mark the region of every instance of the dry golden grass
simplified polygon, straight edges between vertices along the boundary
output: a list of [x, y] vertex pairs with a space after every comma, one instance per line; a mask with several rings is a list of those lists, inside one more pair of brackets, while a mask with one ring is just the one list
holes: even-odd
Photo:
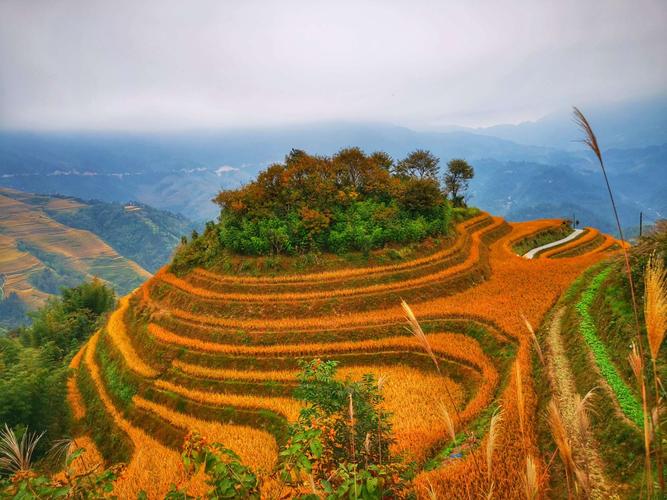
[[[459, 405], [462, 428], [496, 399], [503, 409], [502, 427], [495, 419], [487, 436], [462, 458], [434, 471], [420, 473], [415, 481], [418, 491], [426, 491], [429, 481], [437, 493], [448, 498], [472, 498], [487, 496], [492, 483], [494, 498], [518, 498], [525, 495], [526, 457], [539, 457], [535, 430], [536, 400], [531, 368], [531, 347], [534, 341], [517, 309], [519, 305], [531, 324], [538, 326], [551, 305], [581, 271], [605, 256], [593, 253], [561, 260], [542, 259], [526, 260], [511, 253], [511, 242], [552, 224], [553, 220], [513, 225], [512, 232], [489, 245], [489, 263], [492, 273], [489, 279], [455, 295], [434, 298], [411, 304], [412, 316], [421, 319], [462, 318], [488, 325], [518, 342], [517, 359], [502, 392], [497, 394], [500, 377], [494, 364], [482, 351], [477, 341], [462, 334], [436, 333], [423, 336], [437, 361], [447, 359], [474, 367], [479, 384], [470, 400], [464, 403], [460, 387], [445, 377], [404, 366], [341, 368], [341, 376], [356, 377], [365, 372], [389, 375], [383, 389], [387, 408], [395, 414], [393, 422], [398, 441], [396, 446], [419, 459], [428, 458], [429, 446], [451, 438], [451, 428], [439, 411], [442, 401], [451, 415]], [[355, 336], [365, 328], [404, 323], [406, 313], [400, 303], [389, 304], [383, 309], [347, 314], [314, 313], [310, 316], [249, 318], [241, 317], [211, 317], [167, 306], [149, 296], [146, 286], [139, 293], [155, 313], [147, 332], [160, 343], [195, 351], [226, 356], [271, 357], [324, 357], [337, 354], [373, 353], [378, 357], [385, 353], [424, 353], [424, 344], [409, 336], [349, 341], [264, 345], [227, 344], [216, 341], [215, 330], [250, 331], [257, 335], [266, 332], [302, 332], [304, 336], [323, 330], [356, 329]], [[265, 397], [215, 393], [192, 389], [158, 380], [154, 386], [206, 404], [269, 409], [294, 419], [299, 411], [298, 403], [288, 398]], [[172, 365], [193, 377], [255, 381], [290, 381], [296, 374], [291, 370], [266, 371], [212, 368], [175, 360]], [[211, 336], [206, 340], [189, 336], [187, 329], [191, 322], [212, 330]], [[160, 323], [167, 314], [178, 318], [183, 327], [164, 326]], [[541, 460], [532, 462], [534, 481], [545, 468]], [[254, 278], [239, 278], [239, 283], [255, 283]], [[284, 283], [294, 282], [295, 277], [285, 277]], [[447, 390], [453, 397], [453, 405], [446, 396]], [[221, 283], [235, 281], [223, 276]], [[274, 283], [273, 277], [259, 282]], [[311, 275], [295, 278], [307, 281]], [[169, 414], [173, 421], [180, 417]]]
[[497, 411], [492, 417], [490, 422], [486, 445], [486, 460], [487, 476], [489, 480], [491, 480], [492, 474], [492, 469], [493, 455], [495, 450], [498, 434], [500, 431], [499, 427], [502, 421], [502, 411]]
[[358, 380], [366, 373], [371, 373], [378, 377], [385, 374], [387, 380], [383, 385], [382, 393], [385, 399], [383, 407], [393, 415], [391, 420], [396, 441], [393, 452], [402, 453], [418, 461], [424, 460], [429, 450], [448, 436], [448, 430], [439, 410], [441, 402], [449, 412], [453, 411], [447, 395], [451, 394], [454, 404], [461, 406], [465, 403], [462, 388], [452, 380], [434, 372], [430, 374], [404, 365], [390, 366], [367, 366], [343, 367], [339, 369], [339, 376]]
[[539, 492], [539, 484], [537, 474], [537, 470], [536, 466], [535, 461], [532, 456], [528, 455], [526, 459], [526, 469], [525, 474], [523, 478], [524, 487], [525, 491], [525, 496], [527, 500], [534, 500], [538, 498]]
[[[462, 263], [451, 266], [445, 269], [418, 277], [385, 283], [371, 285], [363, 287], [343, 288], [337, 288], [321, 291], [307, 291], [299, 293], [224, 293], [194, 286], [187, 281], [165, 271], [161, 271], [155, 275], [154, 280], [163, 282], [189, 294], [199, 297], [223, 301], [258, 302], [299, 301], [324, 299], [384, 293], [399, 290], [408, 290], [412, 288], [443, 280], [450, 277], [458, 275], [473, 268], [479, 261], [480, 255], [481, 233], [476, 233], [472, 236], [473, 242], [470, 252]], [[495, 217], [493, 225], [484, 228], [485, 232], [499, 227], [505, 221]]]
[[272, 471], [277, 461], [278, 447], [274, 437], [268, 432], [241, 425], [233, 425], [203, 420], [174, 411], [166, 407], [139, 397], [135, 396], [132, 402], [139, 408], [154, 413], [177, 427], [190, 431], [197, 431], [210, 442], [218, 442], [231, 449], [238, 454], [244, 464], [248, 465], [263, 476]]
[[268, 381], [286, 382], [295, 381], [298, 371], [294, 370], [264, 370], [260, 371], [252, 370], [240, 370], [212, 368], [183, 362], [177, 359], [172, 361], [172, 366], [191, 376], [210, 379], [223, 380]]
[[[448, 401], [448, 390], [457, 405], [464, 404], [462, 388], [450, 379], [403, 365], [381, 366], [361, 365], [339, 368], [338, 377], [359, 380], [363, 374], [371, 373], [377, 378], [384, 377], [383, 392], [385, 399], [384, 407], [393, 415], [392, 419], [397, 442], [394, 451], [407, 453], [418, 460], [422, 460], [430, 447], [442, 439], [447, 429], [438, 411], [438, 403]], [[282, 370], [278, 371], [232, 370], [212, 369], [175, 361], [173, 365], [191, 375], [207, 378], [260, 381], [295, 381], [298, 371]], [[228, 404], [255, 407], [267, 398], [249, 401], [244, 396], [243, 405], [234, 399], [222, 398], [228, 403], [220, 403], [220, 399], [215, 397], [216, 404]], [[266, 409], [280, 409], [283, 414], [282, 406], [269, 405]], [[173, 390], [173, 386], [160, 384], [157, 387]], [[203, 402], [204, 397], [198, 393], [193, 399]], [[447, 402], [445, 408], [452, 412], [452, 406]], [[213, 399], [206, 399], [206, 403], [212, 403]]]
[[164, 446], [144, 432], [132, 426], [115, 407], [103, 384], [98, 368], [95, 363], [94, 354], [99, 338], [99, 331], [88, 341], [84, 356], [85, 366], [88, 370], [105, 409], [118, 427], [128, 435], [134, 446], [134, 453], [130, 462], [124, 472], [114, 485], [114, 494], [121, 498], [136, 498], [139, 491], [145, 490], [149, 498], [163, 498], [172, 483], [183, 485], [193, 493], [202, 494], [207, 489], [200, 478], [191, 483], [183, 473], [181, 458], [179, 453]]
[[658, 354], [667, 330], [667, 276], [662, 259], [652, 256], [649, 260], [645, 273], [645, 295], [644, 304], [645, 322], [651, 357], [654, 362], [658, 358]]
[[[82, 419], [85, 415], [85, 406], [81, 395], [78, 389], [75, 376], [69, 376], [67, 383], [67, 395], [68, 403], [72, 411], [72, 415], [75, 421]], [[72, 359], [69, 366], [74, 370], [78, 369], [86, 347], [82, 347], [75, 355]]]
[[89, 436], [84, 434], [73, 439], [70, 445], [70, 453], [80, 448], [84, 448], [84, 453], [78, 457], [72, 462], [71, 467], [75, 474], [83, 474], [91, 470], [101, 470], [104, 466], [105, 462], [94, 441]]
[[129, 296], [120, 299], [118, 308], [111, 314], [107, 326], [107, 332], [109, 337], [114, 345], [121, 353], [130, 369], [143, 377], [152, 378], [157, 376], [158, 372], [151, 367], [141, 359], [132, 346], [127, 334], [124, 318], [129, 306]]
[[227, 394], [187, 388], [164, 380], [158, 380], [153, 383], [156, 388], [171, 392], [200, 403], [218, 406], [227, 406], [251, 409], [263, 409], [272, 411], [285, 416], [289, 421], [293, 422], [297, 419], [302, 406], [297, 401], [293, 399], [282, 397], [261, 397], [250, 395]]

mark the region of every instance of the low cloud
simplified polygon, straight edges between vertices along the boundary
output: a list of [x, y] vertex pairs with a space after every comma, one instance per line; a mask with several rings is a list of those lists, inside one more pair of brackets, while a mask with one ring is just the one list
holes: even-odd
[[341, 0], [333, 3], [304, 0], [265, 1], [165, 0], [94, 2], [87, 0], [38, 1], [2, 0], [0, 8], [0, 128], [141, 130], [249, 127], [336, 120], [389, 122], [419, 128], [439, 127], [448, 124], [479, 126], [537, 118], [557, 108], [600, 100], [622, 100], [664, 93], [667, 86], [667, 7], [665, 0], [536, 2], [532, 0], [465, 1], [443, 0]]

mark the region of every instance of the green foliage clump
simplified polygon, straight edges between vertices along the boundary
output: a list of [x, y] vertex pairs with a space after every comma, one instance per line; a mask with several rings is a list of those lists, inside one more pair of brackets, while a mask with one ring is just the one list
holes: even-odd
[[[92, 281], [71, 289], [64, 289], [60, 298], [52, 299], [41, 309], [33, 314], [33, 325], [11, 331], [4, 337], [0, 337], [0, 422], [20, 431], [27, 428], [45, 430], [48, 440], [58, 439], [68, 434], [70, 419], [69, 409], [66, 402], [66, 382], [68, 374], [68, 363], [74, 353], [80, 346], [102, 323], [105, 313], [111, 310], [115, 302], [113, 291], [99, 281]], [[43, 453], [45, 449], [38, 449], [38, 454]]]
[[[192, 432], [186, 436], [182, 457], [186, 472], [190, 474], [196, 474], [202, 467], [207, 477], [206, 483], [212, 488], [206, 493], [206, 498], [215, 499], [233, 499], [240, 498], [252, 500], [260, 500], [260, 485], [257, 475], [248, 467], [241, 463], [240, 457], [233, 451], [218, 443], [209, 444], [203, 437], [196, 432]], [[171, 489], [166, 496], [166, 500], [180, 500], [194, 498], [179, 490], [172, 484]]]
[[114, 482], [122, 470], [122, 466], [117, 466], [97, 472], [96, 467], [85, 470], [81, 472], [74, 468], [74, 463], [82, 459], [84, 448], [79, 448], [65, 458], [66, 472], [57, 480], [44, 475], [38, 475], [31, 471], [17, 471], [11, 477], [0, 479], [0, 497], [27, 500], [63, 498], [74, 498], [97, 499], [108, 498], [113, 489]]
[[109, 354], [107, 346], [103, 339], [98, 345], [96, 353], [106, 387], [118, 405], [122, 408], [127, 408], [131, 403], [134, 396], [137, 392], [137, 385], [131, 380], [127, 370], [120, 362]]
[[445, 191], [451, 196], [452, 204], [456, 207], [466, 207], [466, 194], [469, 182], [474, 176], [474, 168], [463, 159], [453, 159], [447, 163], [447, 171], [444, 177]]
[[393, 243], [405, 244], [447, 233], [451, 219], [451, 207], [442, 190], [438, 178], [438, 159], [426, 151], [416, 151], [396, 164], [386, 153], [379, 152], [367, 155], [358, 148], [346, 148], [331, 157], [312, 156], [295, 149], [286, 157], [283, 164], [274, 164], [259, 174], [256, 180], [240, 189], [221, 191], [214, 200], [222, 207], [219, 223], [209, 225], [202, 236], [194, 235], [190, 243], [180, 246], [174, 261], [175, 267], [186, 267], [206, 262], [203, 252], [210, 258], [223, 249], [245, 255], [304, 254], [310, 252], [325, 252], [344, 253], [354, 251], [366, 252]]
[[296, 486], [310, 485], [323, 493], [328, 498], [363, 498], [368, 499], [401, 498], [407, 495], [407, 485], [414, 469], [406, 465], [398, 458], [391, 455], [389, 448], [393, 440], [391, 434], [390, 414], [380, 408], [383, 399], [376, 380], [368, 373], [358, 382], [335, 380], [337, 362], [314, 360], [309, 362], [301, 362], [302, 371], [299, 376], [299, 386], [295, 394], [297, 398], [307, 403], [291, 430], [288, 443], [280, 454], [281, 462], [280, 474], [283, 481]]
[[580, 316], [580, 331], [593, 354], [595, 361], [603, 376], [614, 392], [618, 401], [620, 408], [627, 417], [639, 426], [643, 427], [643, 413], [641, 404], [620, 375], [610, 358], [605, 345], [598, 337], [594, 319], [591, 314], [590, 309], [600, 287], [613, 268], [609, 267], [595, 276], [588, 287], [582, 293], [579, 301], [575, 306]]

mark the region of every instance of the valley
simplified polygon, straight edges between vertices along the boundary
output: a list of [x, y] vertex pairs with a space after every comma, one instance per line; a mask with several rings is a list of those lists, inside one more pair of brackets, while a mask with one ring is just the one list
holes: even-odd
[[[152, 275], [147, 269], [154, 269], [166, 261], [184, 233], [192, 226], [185, 219], [157, 212], [149, 207], [88, 203], [72, 198], [37, 195], [0, 187], [0, 271], [2, 295], [2, 304], [7, 310], [0, 315], [0, 320], [6, 326], [25, 321], [25, 311], [40, 308], [64, 286], [73, 286], [94, 277], [111, 284], [120, 295], [128, 293]], [[105, 215], [109, 221], [105, 226], [100, 214]]]

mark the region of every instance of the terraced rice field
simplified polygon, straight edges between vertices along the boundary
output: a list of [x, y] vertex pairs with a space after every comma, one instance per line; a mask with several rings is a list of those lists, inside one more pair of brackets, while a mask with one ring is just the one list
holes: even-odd
[[[340, 361], [339, 376], [357, 378], [364, 373], [387, 376], [384, 405], [393, 415], [396, 451], [417, 462], [421, 470], [414, 482], [419, 495], [425, 497], [430, 484], [441, 498], [466, 498], [488, 483], [483, 454], [485, 436], [474, 443], [463, 457], [434, 463], [434, 459], [450, 442], [438, 410], [442, 402], [458, 415], [458, 432], [473, 426], [500, 405], [504, 412], [491, 471], [496, 498], [516, 498], [523, 495], [522, 475], [527, 456], [539, 457], [535, 436], [536, 404], [530, 361], [532, 341], [524, 326], [522, 314], [536, 327], [570, 282], [588, 267], [602, 259], [616, 243], [612, 238], [580, 238], [561, 251], [581, 250], [573, 256], [556, 259], [558, 252], [529, 261], [512, 253], [512, 243], [562, 222], [555, 219], [511, 224], [484, 213], [457, 226], [457, 237], [420, 259], [369, 268], [352, 268], [309, 274], [269, 277], [231, 276], [198, 269], [179, 277], [164, 269], [122, 302], [104, 329], [89, 342], [77, 369], [83, 378], [90, 381], [112, 425], [132, 449], [129, 466], [121, 480], [120, 495], [133, 495], [143, 487], [152, 498], [164, 493], [179, 474], [174, 461], [186, 431], [193, 429], [234, 449], [247, 464], [267, 475], [277, 460], [277, 450], [285, 440], [286, 423], [296, 419], [301, 404], [292, 397], [299, 359], [325, 358]], [[427, 335], [442, 371], [441, 375], [406, 328], [400, 298], [408, 300]], [[86, 415], [90, 402], [71, 397], [76, 416]], [[538, 461], [538, 477], [544, 478], [545, 464]], [[191, 484], [193, 493], [202, 485]]]
[[[4, 195], [0, 189], [0, 274], [3, 278], [3, 295], [7, 296], [14, 291], [31, 309], [43, 305], [50, 295], [31, 284], [31, 277], [49, 268], [78, 276], [82, 279], [98, 276], [124, 276], [137, 282], [147, 279], [152, 275], [135, 263], [121, 256], [110, 246], [90, 232], [71, 228], [60, 223], [49, 217], [39, 206], [31, 205], [20, 200], [20, 195], [31, 196], [25, 193], [12, 192], [12, 197]], [[77, 207], [77, 203], [71, 200], [54, 199], [48, 202], [48, 208], [54, 210], [71, 210]]]

